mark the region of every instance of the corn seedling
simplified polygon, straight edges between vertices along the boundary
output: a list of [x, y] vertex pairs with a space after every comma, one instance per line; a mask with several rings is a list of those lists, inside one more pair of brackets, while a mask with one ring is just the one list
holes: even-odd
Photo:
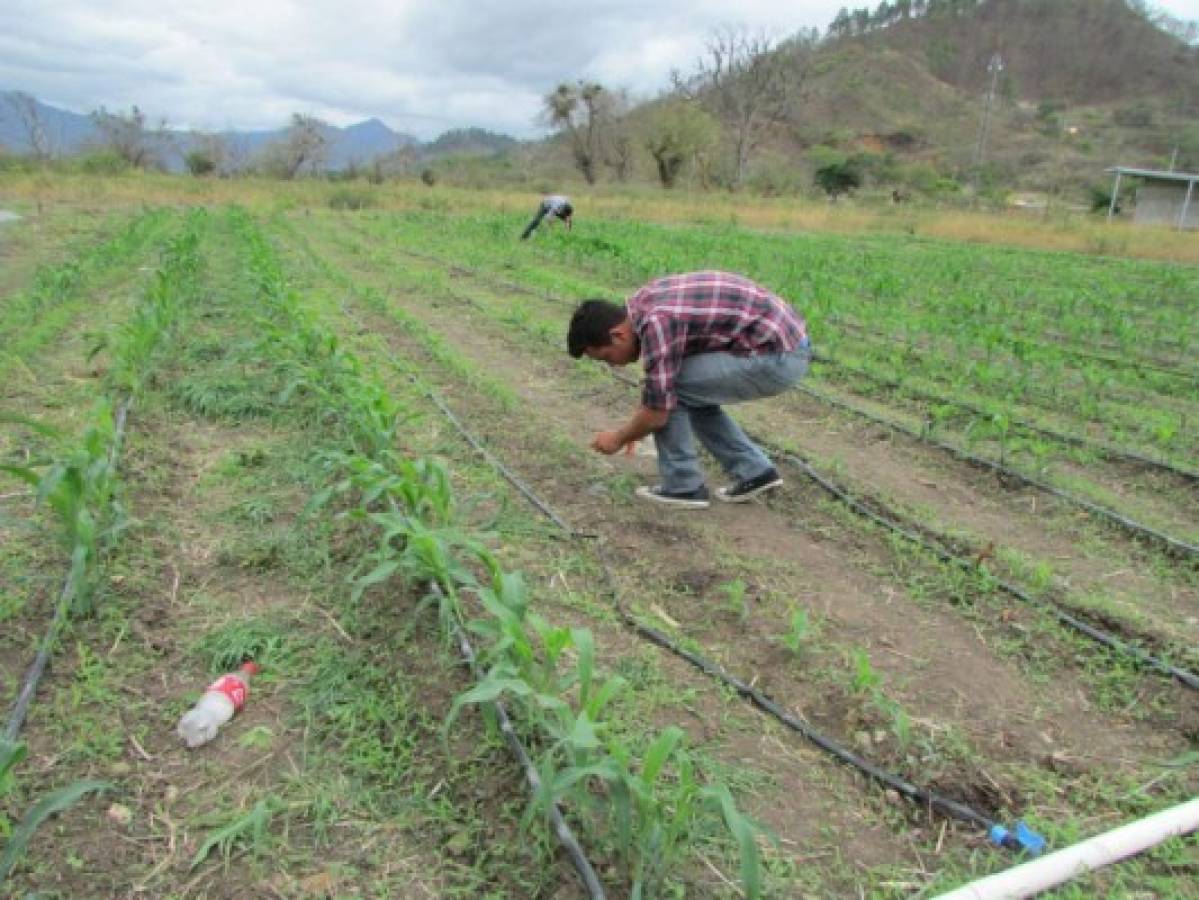
[[[443, 726], [444, 735], [467, 705], [480, 706], [489, 722], [491, 704], [501, 699], [516, 704], [521, 722], [536, 735], [543, 791], [530, 807], [525, 822], [565, 798], [586, 822], [613, 823], [636, 897], [658, 882], [712, 812], [721, 815], [741, 848], [743, 878], [747, 895], [758, 896], [757, 853], [752, 830], [723, 786], [700, 786], [677, 729], [668, 729], [652, 743], [638, 767], [629, 750], [611, 740], [604, 710], [625, 683], [619, 677], [596, 682], [594, 639], [588, 630], [557, 627], [533, 612], [522, 577], [503, 572], [493, 554], [475, 537], [458, 528], [448, 474], [438, 462], [403, 459], [395, 449], [395, 430], [401, 411], [382, 390], [365, 378], [362, 365], [299, 311], [269, 247], [244, 214], [237, 213], [233, 223], [245, 239], [250, 275], [272, 317], [268, 339], [287, 377], [280, 398], [315, 397], [318, 420], [337, 426], [334, 432], [353, 448], [324, 459], [336, 481], [311, 498], [309, 513], [338, 497], [352, 505], [346, 514], [375, 526], [377, 547], [362, 564], [366, 572], [355, 579], [352, 596], [356, 601], [366, 589], [400, 576], [409, 583], [433, 582], [437, 587], [426, 600], [438, 603], [443, 634], [449, 639], [465, 623], [463, 597], [474, 596], [483, 615], [470, 618], [465, 627], [485, 640], [477, 658], [486, 671], [480, 682], [456, 698]], [[225, 849], [245, 827], [221, 830]], [[605, 795], [597, 795], [587, 788], [597, 778], [609, 787]], [[668, 762], [672, 763], [673, 780], [661, 775]], [[221, 839], [215, 835], [203, 848], [205, 854]]]
[[790, 628], [788, 632], [781, 636], [780, 641], [797, 658], [801, 656], [810, 637], [811, 627], [807, 610], [798, 608], [793, 611], [790, 622]]
[[872, 692], [881, 682], [881, 676], [875, 671], [865, 650], [855, 649], [852, 654], [852, 661], [854, 669], [851, 685], [854, 693], [863, 694]]
[[748, 618], [749, 608], [747, 596], [747, 586], [744, 580], [737, 578], [720, 586], [719, 590], [725, 595], [728, 608], [744, 623]]
[[[0, 883], [2, 883], [15, 865], [19, 862], [36, 830], [46, 819], [69, 808], [89, 793], [103, 792], [112, 786], [107, 782], [95, 780], [78, 780], [63, 788], [53, 791], [37, 801], [15, 825], [0, 811], [0, 833], [5, 839], [4, 850], [0, 858]], [[24, 743], [0, 738], [0, 800], [11, 794], [15, 784], [15, 768], [25, 759], [27, 752]]]

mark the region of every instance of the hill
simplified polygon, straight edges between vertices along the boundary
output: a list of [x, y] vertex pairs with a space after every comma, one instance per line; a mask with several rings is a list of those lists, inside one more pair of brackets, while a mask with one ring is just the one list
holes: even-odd
[[1078, 106], [1108, 104], [1153, 98], [1174, 104], [1191, 113], [1199, 112], [1199, 49], [1162, 29], [1141, 5], [1118, 0], [988, 0], [984, 2], [932, 3], [927, 14], [912, 18], [885, 14], [894, 5], [882, 3], [882, 23], [851, 39], [870, 49], [885, 48], [919, 61], [938, 79], [974, 96], [988, 87], [987, 63], [995, 53], [1001, 54], [1005, 67], [999, 83], [1002, 94], [1009, 99], [1038, 102], [1050, 98]]
[[[977, 180], [1001, 186], [1051, 191], [1105, 182], [1104, 168], [1116, 164], [1199, 169], [1199, 48], [1180, 37], [1195, 34], [1127, 0], [885, 0], [875, 9], [843, 10], [822, 39], [808, 42], [800, 95], [762, 141], [759, 159], [805, 161], [819, 144], [850, 155], [882, 158], [887, 178], [902, 180], [916, 166], [924, 184]], [[991, 77], [987, 64], [998, 55], [1003, 67], [995, 77], [986, 142], [979, 142]], [[796, 54], [793, 42], [780, 46], [775, 55]]]

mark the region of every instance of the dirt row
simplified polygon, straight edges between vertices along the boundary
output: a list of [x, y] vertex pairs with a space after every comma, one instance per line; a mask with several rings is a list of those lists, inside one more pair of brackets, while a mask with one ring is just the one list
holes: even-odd
[[[686, 634], [745, 675], [766, 679], [773, 694], [813, 718], [843, 730], [858, 723], [840, 691], [830, 694], [827, 676], [786, 664], [774, 637], [785, 630], [784, 615], [794, 601], [820, 616], [834, 645], [866, 645], [888, 689], [918, 721], [966, 733], [974, 763], [982, 753], [984, 776], [960, 766], [950, 787], [1000, 806], [1020, 799], [1021, 766], [1039, 767], [1063, 798], [1091, 779], [1118, 772], [1130, 776], [1186, 744], [1177, 734], [1157, 731], [1126, 716], [1099, 714], [1085, 687], [1063, 672], [1050, 698], [1009, 659], [999, 658], [973, 625], [950, 612], [918, 603], [898, 583], [871, 570], [872, 539], [848, 529], [802, 492], [771, 507], [721, 507], [685, 519], [656, 508], [637, 508], [627, 499], [628, 476], [651, 477], [652, 463], [599, 459], [584, 451], [591, 432], [626, 414], [632, 402], [623, 389], [580, 380], [572, 363], [514, 345], [513, 335], [454, 299], [413, 294], [372, 261], [350, 254], [313, 228], [307, 232], [316, 253], [332, 258], [354, 284], [373, 286], [443, 337], [456, 350], [520, 398], [520, 416], [497, 414], [494, 403], [449, 378], [440, 378], [444, 390], [482, 433], [578, 528], [597, 532], [619, 555], [624, 589], [648, 610], [656, 606]], [[764, 600], [747, 627], [733, 625], [718, 612], [718, 588], [735, 573], [745, 573]], [[425, 358], [433, 375], [436, 367], [421, 344], [384, 320], [370, 318], [369, 331], [384, 334], [399, 356]], [[548, 452], [558, 445], [573, 447], [573, 452]]]
[[[581, 569], [562, 559], [562, 542], [551, 535], [548, 543], [526, 547], [518, 540], [499, 548], [544, 589], [541, 599], [553, 606], [552, 620], [591, 628], [596, 634], [598, 652], [610, 671], [633, 673], [638, 705], [649, 705], [653, 728], [674, 724], [688, 732], [693, 742], [732, 772], [753, 773], [753, 779], [770, 783], [760, 795], [745, 798], [750, 812], [779, 838], [778, 853], [785, 859], [823, 871], [822, 884], [847, 887], [844, 860], [871, 867], [912, 864], [914, 857], [907, 840], [928, 840], [918, 827], [909, 837], [893, 833], [886, 821], [893, 800], [862, 789], [862, 779], [828, 762], [826, 758], [773, 723], [736, 704], [730, 708], [727, 696], [676, 658], [652, 652], [607, 615], [590, 613], [552, 595], [588, 591], [599, 595], [604, 589], [592, 562]], [[385, 315], [373, 311], [340, 286], [332, 287], [311, 265], [309, 248], [281, 243], [290, 273], [302, 290], [335, 293], [342, 308], [325, 324], [338, 328], [358, 352], [371, 353], [361, 338], [381, 340], [389, 353], [436, 383], [448, 402], [474, 422], [495, 413], [486, 400], [454, 380], [440, 380], [426, 348]], [[565, 496], [586, 497], [593, 494], [595, 472], [559, 470], [558, 489], [545, 495], [556, 506]], [[533, 466], [531, 480], [541, 491], [545, 477], [536, 478], [538, 461], [551, 468], [555, 465], [540, 446], [497, 446], [501, 453], [515, 452]], [[473, 455], [450, 423], [434, 419], [429, 425], [465, 460]], [[579, 528], [590, 530], [590, 521], [575, 506], [560, 506]], [[611, 549], [621, 552], [638, 545], [639, 535], [632, 531]], [[371, 354], [378, 375], [387, 379], [388, 364]], [[646, 681], [642, 661], [648, 656], [656, 673]], [[404, 381], [391, 374], [393, 387], [401, 388]], [[552, 444], [555, 438], [543, 430], [542, 441]], [[502, 430], [506, 416], [492, 423]], [[525, 370], [526, 377], [537, 379], [536, 372]], [[531, 471], [522, 464], [522, 478]]]
[[[811, 397], [795, 392], [769, 404], [748, 404], [735, 412], [750, 428], [819, 461], [828, 461], [853, 488], [875, 495], [929, 528], [963, 537], [1004, 574], [1019, 581], [1028, 575], [1012, 569], [1013, 563], [1031, 571], [1039, 565], [1052, 572], [1051, 588], [1055, 594], [1083, 609], [1097, 607], [1098, 616], [1113, 615], [1133, 635], [1155, 636], [1181, 648], [1199, 644], [1199, 570], [1131, 542], [1124, 533], [1099, 526], [1084, 513], [1032, 489], [1001, 484], [993, 475], [948, 457], [945, 453], [819, 403]], [[488, 290], [468, 272], [459, 268], [451, 272], [464, 301], [502, 309], [505, 303], [522, 302]], [[368, 255], [378, 267], [397, 254], [350, 238], [352, 227], [338, 220], [334, 245]], [[1189, 503], [1190, 490], [1167, 493], [1170, 514], [1192, 522], [1199, 504]], [[532, 302], [531, 309], [538, 320], [556, 317], [563, 331], [570, 310], [559, 303]], [[1118, 492], [1126, 489], [1118, 478], [1104, 478]], [[1018, 556], [1013, 562], [1004, 554], [1007, 549]]]
[[[523, 839], [518, 824], [526, 794], [503, 748], [488, 741], [476, 717], [464, 716], [447, 754], [438, 732], [455, 694], [469, 684], [431, 626], [395, 627], [418, 598], [393, 594], [348, 607], [355, 537], [301, 522], [298, 514], [313, 489], [312, 436], [288, 423], [197, 414], [178, 387], [219, 370], [223, 354], [252, 342], [253, 304], [231, 238], [217, 221], [202, 248], [209, 265], [200, 313], [130, 420], [127, 450], [120, 464], [129, 529], [105, 565], [107, 577], [95, 616], [79, 620], [57, 653], [23, 732], [31, 755], [18, 774], [14, 811], [78, 777], [101, 778], [114, 785], [106, 795], [85, 800], [36, 835], [28, 857], [5, 887], [46, 896], [306, 897], [378, 892], [394, 896], [465, 897], [496, 890], [511, 896], [524, 883], [537, 895], [570, 898], [573, 875], [564, 863], [547, 864], [544, 849]], [[259, 650], [263, 669], [245, 711], [211, 744], [189, 753], [173, 734], [175, 722], [212, 676], [212, 647], [229, 644]], [[270, 810], [271, 822], [262, 836], [242, 835], [201, 863], [196, 856], [213, 836], [260, 804]], [[44, 618], [33, 608], [5, 633], [6, 659], [21, 655]], [[58, 379], [50, 377], [41, 392], [14, 396], [21, 412], [36, 404], [74, 401]], [[72, 371], [78, 348], [64, 345], [35, 362], [39, 371], [61, 376]], [[95, 306], [89, 321], [99, 327], [122, 321], [125, 306]], [[5, 698], [15, 692], [15, 680], [4, 679]]]

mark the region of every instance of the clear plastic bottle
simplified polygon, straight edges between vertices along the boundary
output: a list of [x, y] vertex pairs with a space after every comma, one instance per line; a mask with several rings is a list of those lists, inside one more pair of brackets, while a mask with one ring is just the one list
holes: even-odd
[[236, 712], [243, 707], [248, 695], [248, 682], [251, 676], [260, 670], [254, 662], [246, 662], [235, 672], [224, 675], [208, 687], [199, 702], [181, 718], [177, 727], [177, 733], [191, 749], [200, 746], [214, 738], [221, 726], [230, 720]]

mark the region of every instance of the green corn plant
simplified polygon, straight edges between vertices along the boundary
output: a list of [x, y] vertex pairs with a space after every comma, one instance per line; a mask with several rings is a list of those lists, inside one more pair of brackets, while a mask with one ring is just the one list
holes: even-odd
[[744, 623], [748, 618], [749, 608], [747, 597], [747, 586], [744, 580], [738, 578], [724, 584], [718, 589], [725, 595], [728, 608]]
[[854, 671], [851, 684], [854, 693], [863, 694], [870, 692], [881, 683], [881, 676], [875, 671], [865, 650], [856, 648], [851, 655]]
[[[0, 738], [0, 801], [11, 795], [15, 786], [15, 768], [27, 757], [27, 750], [24, 743], [14, 741], [4, 738]], [[7, 838], [11, 834], [12, 822], [4, 813], [4, 807], [0, 805], [0, 836]]]
[[876, 686], [872, 690], [871, 703], [888, 721], [891, 732], [894, 736], [901, 751], [905, 751], [910, 745], [912, 737], [912, 725], [910, 717], [898, 702], [886, 696], [884, 692]]
[[[39, 799], [15, 826], [0, 810], [0, 835], [5, 838], [3, 852], [0, 856], [0, 884], [4, 881], [15, 865], [19, 862], [38, 827], [48, 818], [69, 808], [89, 793], [98, 793], [108, 790], [111, 786], [108, 782], [93, 780], [78, 780]], [[27, 752], [24, 743], [0, 737], [0, 801], [12, 794], [16, 783], [15, 769], [25, 759]]]
[[792, 613], [789, 631], [780, 637], [780, 642], [791, 651], [797, 659], [802, 655], [810, 636], [811, 628], [807, 610], [798, 607]]
[[727, 787], [719, 783], [709, 786], [700, 784], [692, 758], [684, 748], [684, 735], [680, 728], [669, 726], [646, 748], [639, 765], [635, 765], [628, 747], [610, 742], [608, 755], [589, 765], [564, 767], [554, 777], [543, 777], [539, 808], [567, 797], [574, 798], [587, 783], [602, 782], [608, 794], [608, 831], [628, 874], [631, 898], [657, 895], [662, 882], [688, 852], [692, 842], [714, 814], [722, 818], [739, 851], [742, 886], [746, 897], [760, 897], [761, 888], [755, 826], [739, 812]]
[[[337, 497], [353, 505], [347, 513], [375, 527], [377, 542], [354, 585], [353, 596], [392, 577], [437, 584], [435, 596], [445, 636], [464, 624], [463, 597], [474, 596], [481, 611], [464, 625], [483, 641], [477, 657], [486, 672], [475, 686], [456, 698], [442, 730], [446, 733], [466, 706], [479, 706], [487, 719], [489, 706], [499, 699], [513, 704], [517, 720], [534, 734], [544, 790], [525, 817], [530, 821], [547, 803], [565, 799], [586, 821], [615, 822], [637, 897], [654, 887], [713, 814], [722, 817], [742, 849], [743, 879], [749, 896], [758, 896], [757, 855], [752, 828], [739, 814], [726, 787], [699, 785], [691, 759], [679, 746], [682, 732], [669, 731], [652, 744], [640, 765], [633, 764], [631, 753], [613, 738], [604, 713], [625, 682], [618, 678], [596, 678], [594, 638], [588, 630], [557, 627], [532, 611], [526, 587], [518, 574], [504, 573], [481, 541], [458, 528], [447, 471], [438, 463], [400, 459], [394, 447], [397, 406], [367, 383], [360, 365], [295, 310], [295, 299], [283, 284], [275, 259], [246, 216], [237, 212], [233, 221], [245, 238], [249, 272], [277, 323], [272, 346], [288, 358], [281, 369], [289, 373], [283, 396], [314, 398], [322, 420], [337, 424], [336, 434], [354, 448], [326, 458], [327, 469], [336, 480], [313, 497], [308, 508], [317, 510]], [[449, 289], [440, 277], [429, 282], [437, 290]], [[597, 780], [608, 788], [597, 794], [589, 788]]]
[[[54, 512], [62, 545], [70, 555], [71, 567], [68, 578], [73, 587], [69, 597], [76, 611], [84, 611], [90, 599], [91, 585], [89, 575], [96, 562], [103, 541], [116, 534], [121, 526], [120, 520], [111, 516], [114, 486], [111, 456], [111, 443], [114, 432], [110, 406], [103, 400], [92, 414], [91, 421], [76, 446], [60, 449], [58, 459], [45, 463], [21, 466], [8, 464], [0, 465], [0, 469], [26, 482], [34, 488], [37, 501], [48, 505]], [[56, 429], [23, 417], [3, 416], [5, 420], [19, 423], [46, 437], [65, 445], [66, 437]]]

